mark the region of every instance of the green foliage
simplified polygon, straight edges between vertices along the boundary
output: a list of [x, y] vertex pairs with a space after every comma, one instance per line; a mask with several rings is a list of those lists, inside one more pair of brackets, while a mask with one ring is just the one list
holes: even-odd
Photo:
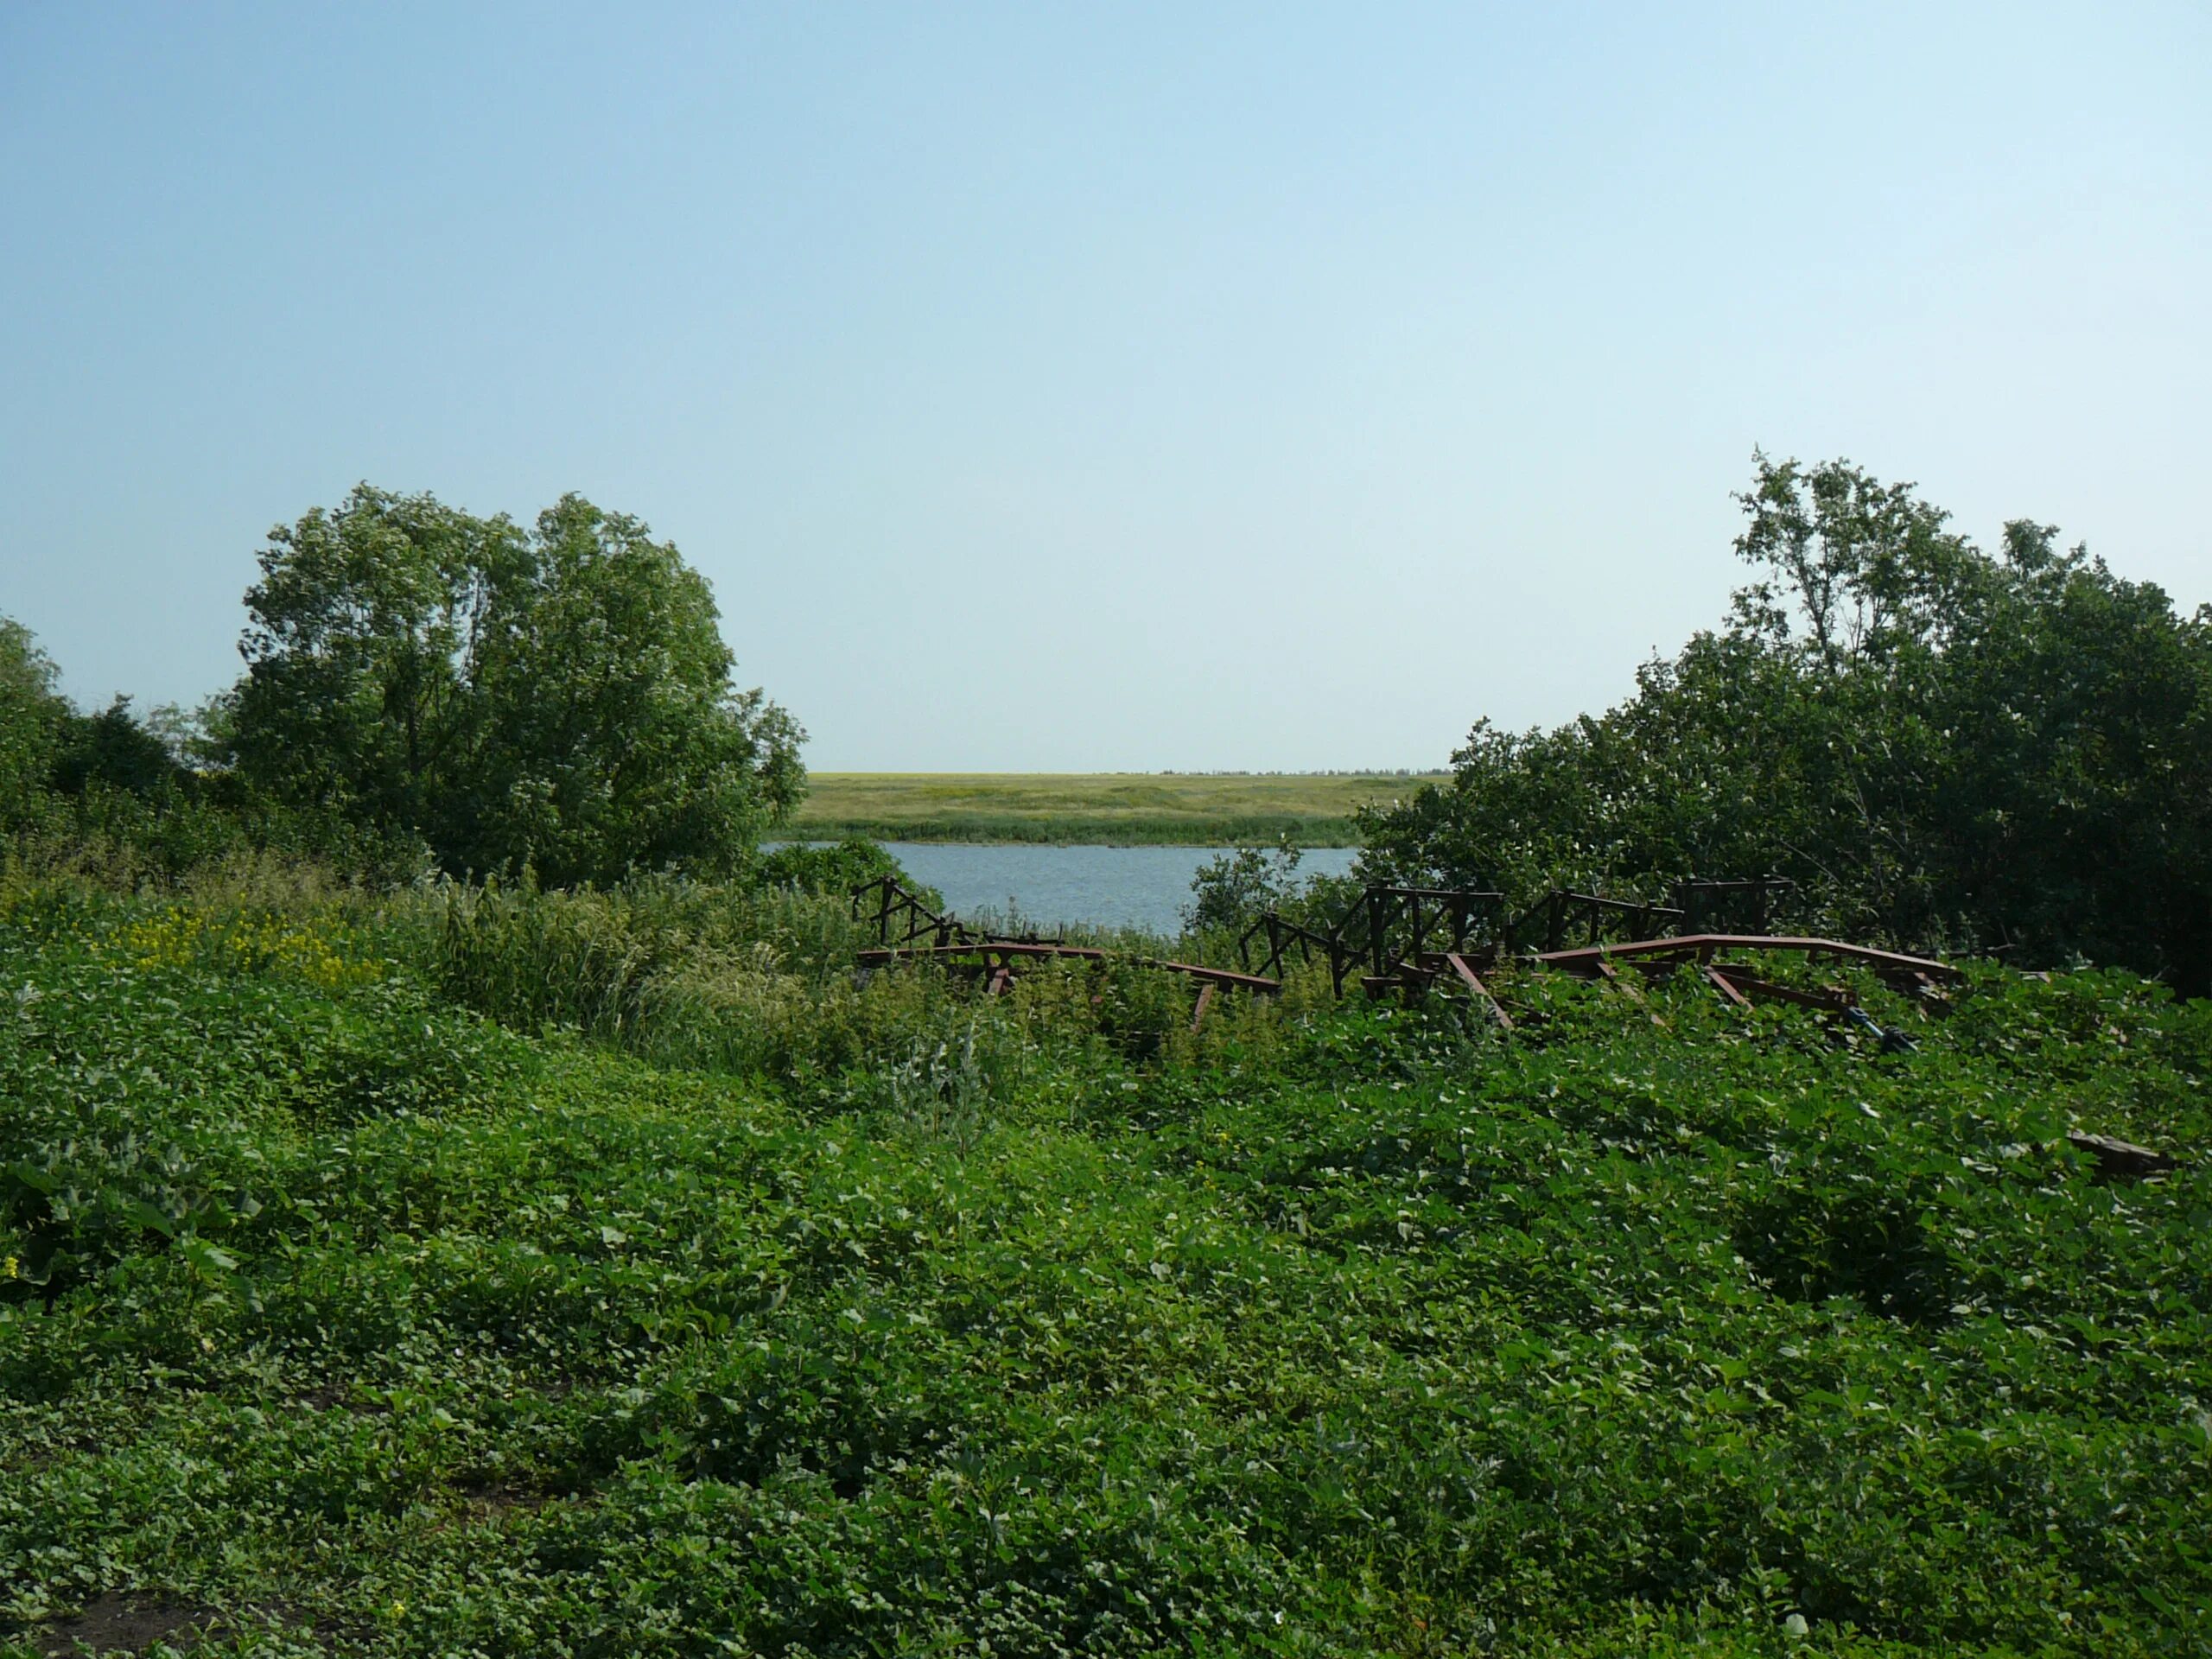
[[1916, 1054], [1835, 1046], [1800, 1011], [1732, 1011], [1688, 975], [1635, 1002], [1575, 981], [1499, 975], [1519, 1028], [1510, 1039], [1447, 1007], [1223, 1005], [1192, 1034], [1186, 988], [1134, 969], [1038, 973], [996, 999], [919, 970], [852, 980], [834, 900], [650, 881], [616, 893], [347, 895], [267, 873], [159, 905], [49, 880], [0, 897], [0, 1653], [41, 1652], [89, 1603], [193, 1614], [234, 1653], [889, 1654], [2145, 1655], [2202, 1649], [2212, 1611], [2212, 1563], [2200, 1546], [2212, 1393], [2204, 1164], [2148, 1185], [2100, 1184], [2062, 1139], [2075, 1126], [2183, 1150], [2212, 1142], [2212, 1010], [2114, 972], [2029, 978], [1987, 968], [1944, 1022], [1860, 983], [1878, 1019], [1913, 1024]]
[[416, 837], [448, 873], [515, 873], [528, 868], [550, 885], [611, 881], [632, 870], [735, 868], [763, 825], [787, 813], [802, 791], [798, 728], [757, 690], [737, 691], [708, 585], [639, 521], [566, 496], [526, 531], [503, 516], [483, 520], [423, 496], [401, 497], [362, 485], [336, 511], [316, 510], [270, 534], [242, 645], [251, 670], [219, 715], [244, 780], [281, 806], [377, 840]]
[[862, 883], [892, 874], [912, 891], [913, 885], [896, 860], [875, 842], [849, 837], [833, 845], [816, 846], [794, 842], [761, 855], [752, 872], [753, 883], [763, 888], [841, 898]]
[[1784, 874], [1798, 880], [1815, 915], [1845, 931], [1930, 945], [2009, 950], [2023, 965], [2088, 958], [2124, 964], [2201, 991], [2212, 979], [2212, 617], [2180, 618], [2159, 588], [2120, 580], [2081, 549], [2060, 552], [2051, 529], [2016, 522], [1997, 556], [1979, 551], [1906, 486], [1884, 486], [1840, 461], [1808, 470], [1761, 458], [1738, 550], [1763, 574], [1738, 594], [1727, 626], [1642, 669], [1632, 700], [1550, 732], [1503, 733], [1480, 721], [1457, 756], [1454, 779], [1368, 818], [1369, 868], [1382, 874], [1532, 894], [1556, 882], [1656, 899], [1681, 877]]
[[1299, 848], [1283, 841], [1274, 847], [1244, 846], [1206, 861], [1194, 875], [1190, 887], [1194, 899], [1184, 912], [1185, 925], [1192, 933], [1242, 929], [1264, 911], [1281, 908], [1294, 899], [1301, 887], [1296, 874], [1301, 855]]
[[81, 797], [90, 791], [105, 789], [146, 798], [181, 791], [190, 775], [173, 753], [163, 735], [131, 713], [129, 698], [118, 696], [106, 709], [90, 715], [68, 715], [63, 721], [49, 775], [49, 786], [65, 796]]
[[0, 830], [13, 830], [37, 818], [45, 804], [44, 793], [67, 706], [56, 690], [57, 672], [51, 660], [37, 646], [29, 630], [10, 619], [0, 616]]

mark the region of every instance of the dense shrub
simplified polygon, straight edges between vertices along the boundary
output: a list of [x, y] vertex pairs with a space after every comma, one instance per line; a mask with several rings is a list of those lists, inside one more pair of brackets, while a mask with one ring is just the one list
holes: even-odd
[[2078, 957], [2122, 964], [2202, 993], [2212, 982], [2212, 613], [2181, 618], [2161, 589], [2120, 579], [2081, 548], [2062, 552], [2050, 527], [2015, 522], [1994, 556], [1977, 550], [1906, 486], [1885, 486], [1841, 462], [1808, 469], [1761, 461], [1738, 550], [1760, 570], [1725, 626], [1640, 671], [1636, 696], [1616, 709], [1548, 731], [1514, 734], [1477, 722], [1451, 780], [1368, 819], [1370, 872], [1531, 895], [1554, 883], [1658, 899], [1683, 877], [1781, 874], [1797, 880], [1815, 918], [1852, 935], [2008, 952], [2016, 965], [2056, 965]]

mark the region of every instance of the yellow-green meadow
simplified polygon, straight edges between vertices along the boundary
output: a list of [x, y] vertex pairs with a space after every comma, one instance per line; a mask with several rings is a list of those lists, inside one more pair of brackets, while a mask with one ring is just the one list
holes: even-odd
[[1307, 846], [1351, 845], [1360, 839], [1354, 817], [1359, 808], [1408, 797], [1424, 779], [1401, 773], [964, 773], [815, 772], [791, 828], [798, 837], [830, 839], [860, 834], [883, 839], [1131, 843], [1226, 844], [1289, 839]]

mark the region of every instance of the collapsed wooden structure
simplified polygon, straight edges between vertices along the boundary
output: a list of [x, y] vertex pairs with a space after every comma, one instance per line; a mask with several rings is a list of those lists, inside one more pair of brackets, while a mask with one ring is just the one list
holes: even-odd
[[987, 995], [1002, 995], [1025, 966], [1053, 960], [1119, 961], [1179, 975], [1199, 983], [1198, 1003], [1192, 1024], [1202, 1022], [1217, 991], [1224, 986], [1266, 995], [1281, 992], [1281, 980], [1249, 973], [1156, 957], [1130, 956], [1029, 934], [1008, 936], [977, 931], [953, 917], [934, 912], [893, 877], [886, 875], [851, 889], [854, 918], [875, 927], [878, 944], [858, 953], [858, 963], [867, 970], [905, 961], [931, 961], [981, 978]]
[[[1338, 996], [1355, 977], [1367, 995], [1419, 999], [1438, 989], [1463, 994], [1504, 1031], [1514, 1022], [1485, 978], [1510, 961], [1605, 983], [1641, 1001], [1632, 978], [1669, 976], [1689, 965], [1726, 1001], [1740, 1007], [1771, 1001], [1813, 1009], [1857, 1027], [1888, 1048], [1910, 1047], [1909, 1038], [1876, 1024], [1844, 983], [1810, 988], [1773, 982], [1737, 957], [1753, 952], [1787, 952], [1869, 970], [1894, 989], [1936, 1008], [1961, 971], [1940, 961], [1816, 937], [1766, 932], [1765, 926], [1793, 885], [1783, 878], [1678, 883], [1668, 905], [1555, 889], [1516, 913], [1496, 891], [1370, 884], [1330, 928], [1322, 929], [1268, 911], [1237, 939], [1240, 970], [1150, 957], [1135, 957], [1036, 935], [990, 934], [932, 909], [890, 875], [852, 888], [852, 915], [874, 930], [877, 944], [858, 953], [863, 970], [907, 962], [933, 962], [980, 980], [987, 995], [1002, 995], [1025, 969], [1052, 960], [1124, 963], [1183, 976], [1199, 985], [1192, 1025], [1200, 1024], [1221, 988], [1275, 995], [1292, 962], [1325, 962]], [[1749, 921], [1749, 931], [1713, 931], [1716, 922]]]
[[[1764, 931], [1777, 900], [1792, 885], [1781, 879], [1679, 883], [1667, 906], [1555, 889], [1515, 915], [1506, 913], [1503, 894], [1487, 891], [1371, 885], [1325, 931], [1268, 912], [1236, 942], [1243, 971], [1103, 950], [1039, 937], [989, 935], [933, 910], [888, 875], [852, 889], [853, 917], [874, 927], [878, 943], [857, 955], [864, 972], [902, 962], [932, 962], [981, 979], [986, 995], [1003, 995], [1023, 969], [1048, 960], [1118, 961], [1183, 976], [1198, 983], [1191, 1027], [1199, 1027], [1223, 988], [1276, 995], [1294, 951], [1305, 962], [1326, 960], [1338, 996], [1355, 976], [1368, 996], [1420, 1000], [1439, 989], [1461, 994], [1502, 1032], [1512, 1032], [1514, 1020], [1485, 978], [1510, 963], [1595, 981], [1637, 1004], [1656, 1026], [1667, 1022], [1646, 1004], [1636, 982], [1694, 969], [1720, 998], [1737, 1008], [1772, 1002], [1811, 1009], [1896, 1052], [1916, 1046], [1900, 1028], [1878, 1024], [1847, 982], [1795, 986], [1770, 980], [1740, 957], [1783, 952], [1866, 971], [1928, 1012], [1942, 1013], [1963, 972], [1942, 961], [1817, 937]], [[2160, 1180], [2181, 1166], [2173, 1156], [2107, 1136], [2075, 1131], [2065, 1141], [2089, 1159], [2100, 1180]], [[1750, 919], [1756, 931], [1717, 931], [1713, 923]]]

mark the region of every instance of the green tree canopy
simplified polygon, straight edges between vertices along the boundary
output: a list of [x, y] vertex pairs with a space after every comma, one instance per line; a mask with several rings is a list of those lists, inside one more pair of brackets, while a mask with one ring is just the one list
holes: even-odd
[[1799, 880], [1818, 913], [1838, 926], [1910, 942], [2007, 950], [2023, 963], [2081, 955], [2167, 976], [2195, 989], [2212, 984], [2212, 616], [2181, 617], [2159, 588], [2124, 581], [2046, 525], [2015, 521], [1996, 555], [1980, 551], [1907, 486], [1885, 486], [1841, 461], [1808, 468], [1759, 459], [1737, 550], [1756, 570], [1720, 630], [1696, 635], [1673, 660], [1647, 664], [1628, 702], [1551, 731], [1508, 734], [1479, 721], [1455, 759], [1455, 778], [1369, 821], [1369, 868], [1381, 874], [1531, 893], [1556, 881], [1656, 895], [1681, 877], [1783, 874]]
[[38, 646], [29, 630], [13, 620], [0, 615], [0, 830], [16, 828], [35, 817], [41, 807], [64, 724], [72, 712], [59, 693], [55, 665]]
[[423, 495], [401, 496], [361, 485], [334, 511], [316, 510], [270, 535], [241, 646], [249, 671], [218, 715], [238, 770], [250, 785], [289, 807], [378, 837], [415, 836], [452, 873], [532, 870], [549, 884], [610, 881], [638, 868], [727, 868], [797, 802], [804, 785], [798, 727], [758, 690], [738, 690], [709, 584], [639, 521], [568, 495], [525, 530], [505, 516], [480, 518]]

